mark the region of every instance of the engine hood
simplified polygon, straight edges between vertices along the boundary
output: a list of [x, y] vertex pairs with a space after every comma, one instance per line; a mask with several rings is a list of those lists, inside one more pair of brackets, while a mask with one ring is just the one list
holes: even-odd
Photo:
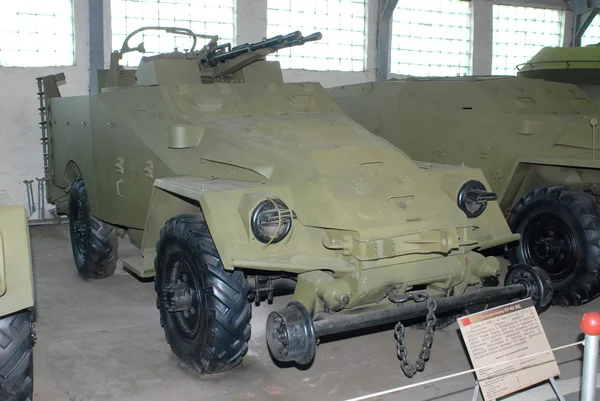
[[[367, 132], [343, 115], [322, 116], [283, 116], [246, 120], [240, 119], [207, 121], [203, 124], [205, 132], [198, 146], [198, 153], [201, 160], [226, 164], [254, 171], [262, 175], [267, 180], [273, 183], [287, 181], [291, 178], [307, 180], [332, 176], [348, 175], [346, 168], [351, 167], [351, 176], [365, 169], [364, 165], [381, 163], [381, 152], [387, 150], [389, 145]], [[344, 159], [347, 152], [352, 152], [355, 165], [349, 166], [345, 163], [341, 170], [339, 162]], [[314, 159], [316, 155], [327, 155], [336, 159], [334, 163], [329, 164], [323, 161], [323, 156]], [[406, 155], [398, 151], [395, 157], [408, 159]], [[356, 149], [360, 149], [361, 155], [356, 155]]]
[[206, 129], [197, 149], [200, 161], [224, 164], [255, 172], [266, 187], [283, 185], [289, 188], [293, 199], [284, 199], [286, 203], [293, 204], [298, 220], [307, 226], [358, 232], [363, 239], [411, 233], [426, 230], [473, 225], [447, 193], [406, 155], [382, 139], [370, 134], [344, 115], [287, 117], [204, 122]]

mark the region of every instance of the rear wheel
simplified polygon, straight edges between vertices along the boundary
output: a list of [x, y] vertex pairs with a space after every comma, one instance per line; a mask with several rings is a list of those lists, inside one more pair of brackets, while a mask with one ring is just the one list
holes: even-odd
[[70, 236], [74, 259], [78, 273], [85, 279], [100, 279], [105, 278], [113, 274], [116, 268], [118, 245], [117, 228], [94, 217], [91, 212], [88, 196], [83, 180], [79, 178], [72, 182], [69, 199], [69, 214]]
[[248, 284], [242, 272], [225, 270], [216, 249], [207, 226], [201, 215], [180, 215], [168, 221], [161, 231], [157, 246], [155, 287], [157, 295], [157, 305], [167, 340], [173, 352], [185, 367], [199, 373], [215, 373], [229, 370], [240, 363], [247, 352], [250, 333], [251, 306], [247, 299]]
[[32, 345], [33, 347], [31, 316], [29, 312], [22, 312], [0, 319], [0, 401], [31, 401], [33, 392], [33, 368]]
[[564, 186], [552, 186], [537, 189], [525, 195], [513, 208], [507, 220], [512, 231], [521, 235], [521, 239], [517, 245], [509, 249], [509, 258], [512, 264], [525, 264], [539, 267], [548, 273], [552, 281], [553, 293], [553, 304], [566, 306], [585, 304], [600, 295], [599, 273], [600, 269], [600, 209], [594, 197]]

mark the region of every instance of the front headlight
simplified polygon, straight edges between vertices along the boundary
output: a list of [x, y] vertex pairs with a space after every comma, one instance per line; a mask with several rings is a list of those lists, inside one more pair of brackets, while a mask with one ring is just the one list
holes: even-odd
[[283, 240], [290, 232], [294, 215], [292, 210], [290, 210], [284, 202], [277, 198], [270, 198], [260, 202], [253, 211], [251, 218], [251, 229], [254, 236], [261, 242], [267, 244], [274, 244]]
[[467, 217], [472, 218], [480, 216], [485, 210], [488, 201], [493, 201], [497, 199], [497, 195], [495, 193], [487, 191], [484, 184], [476, 180], [470, 180], [463, 185], [459, 191], [457, 199], [458, 207], [464, 212]]

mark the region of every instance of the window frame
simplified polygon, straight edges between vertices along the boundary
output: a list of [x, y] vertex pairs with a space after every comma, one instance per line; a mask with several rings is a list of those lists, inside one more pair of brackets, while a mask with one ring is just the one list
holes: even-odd
[[[536, 54], [535, 50], [523, 56], [522, 63], [517, 60], [522, 56], [512, 57], [516, 62], [513, 68], [514, 75], [510, 73], [511, 68], [507, 67], [495, 68], [496, 62], [499, 58], [503, 57], [508, 60], [508, 55], [498, 54], [496, 50], [499, 45], [514, 45], [518, 43], [500, 42], [496, 42], [496, 26], [495, 28], [497, 6], [504, 7], [522, 8], [539, 9], [543, 11], [555, 11], [561, 13], [560, 32], [557, 43], [553, 44], [548, 43], [542, 44], [533, 44], [529, 41], [523, 43], [521, 47], [538, 47], [538, 52], [542, 47], [558, 46], [562, 46], [565, 40], [567, 23], [567, 10], [561, 7], [544, 7], [538, 3], [533, 6], [528, 5], [503, 4], [512, 2], [502, 1], [504, 2], [495, 2], [492, 6], [492, 18], [491, 75], [498, 76], [509, 76], [516, 75], [518, 71], [516, 66], [525, 63]], [[525, 34], [533, 35], [537, 34], [546, 36], [550, 35], [546, 32], [527, 30]]]
[[[432, 31], [426, 37], [410, 36], [395, 34], [394, 26], [401, 26], [395, 22], [406, 22], [395, 20], [396, 12], [403, 10], [403, 8], [400, 0], [396, 6], [392, 15], [391, 25], [390, 46], [390, 74], [427, 77], [436, 76], [444, 76], [471, 75], [474, 67], [473, 57], [474, 51], [474, 42], [473, 38], [474, 28], [473, 8], [470, 1], [452, 0], [458, 3], [459, 1], [468, 5], [469, 13], [454, 13], [463, 17], [468, 17], [468, 25], [457, 25], [451, 24], [443, 27], [448, 28], [456, 28], [460, 30], [468, 30], [468, 39], [449, 39], [464, 42], [468, 53], [460, 52], [444, 52], [440, 50], [421, 51], [408, 48], [394, 47], [395, 38], [404, 38], [410, 40], [414, 38], [420, 39], [424, 42], [429, 42], [439, 40], [449, 40], [441, 36], [443, 34], [435, 35], [435, 28], [431, 26], [428, 28], [421, 28]], [[433, 55], [444, 55], [458, 58], [462, 55], [466, 55], [465, 59], [453, 64], [447, 63], [416, 63], [395, 61], [394, 55], [395, 51], [399, 53], [404, 52], [409, 60], [415, 58], [415, 55], [421, 53]], [[442, 72], [410, 73], [411, 69], [437, 70], [439, 71], [455, 69], [452, 73], [448, 72]], [[417, 12], [439, 14], [445, 12], [442, 10], [438, 11], [428, 10], [422, 4], [421, 7]], [[410, 28], [410, 21], [407, 31], [413, 29], [418, 31], [420, 28]], [[464, 66], [461, 63], [468, 58]], [[406, 68], [402, 69], [403, 64]], [[428, 24], [421, 24], [425, 26]]]
[[[316, 7], [330, 1], [341, 5], [348, 2], [362, 4], [362, 17], [354, 17], [354, 13], [345, 16], [354, 19], [362, 19], [361, 30], [352, 30], [352, 22], [350, 31], [339, 26], [332, 28], [334, 38], [341, 32], [348, 32], [361, 37], [360, 44], [335, 42], [329, 44], [327, 33], [317, 27], [317, 22], [313, 25], [306, 25], [300, 24], [296, 25], [281, 23], [270, 23], [269, 13], [285, 13], [288, 9], [282, 8], [275, 8], [266, 1], [266, 33], [268, 37], [300, 30], [304, 36], [320, 31], [323, 35], [323, 39], [315, 42], [310, 42], [306, 45], [289, 49], [283, 49], [266, 57], [269, 60], [279, 61], [283, 70], [303, 70], [321, 72], [334, 72], [355, 73], [366, 72], [368, 68], [369, 20], [369, 0], [315, 0], [313, 6]], [[316, 53], [322, 51], [327, 54], [326, 50], [321, 49], [326, 46], [334, 46], [334, 51], [343, 45], [348, 50], [360, 55], [356, 58], [352, 52], [350, 58], [336, 57], [316, 57]], [[303, 0], [283, 0], [289, 2], [289, 18], [293, 21], [294, 15], [293, 1], [303, 4]], [[294, 65], [294, 59], [301, 59], [303, 63]], [[325, 67], [314, 67], [317, 62], [322, 62]], [[343, 65], [349, 65], [349, 68], [343, 68]], [[328, 3], [323, 7], [329, 7]], [[336, 15], [343, 16], [341, 13]], [[329, 14], [326, 15], [331, 18]]]
[[[134, 22], [130, 29], [127, 22], [127, 11], [122, 15], [115, 15], [113, 9], [113, 2], [143, 4], [160, 4], [160, 0], [143, 0], [139, 1], [125, 0], [108, 0], [110, 21], [108, 35], [111, 45], [112, 52], [120, 49], [124, 39], [133, 31], [143, 26], [182, 27], [188, 28], [197, 33], [218, 34], [220, 44], [230, 43], [233, 47], [236, 41], [238, 12], [236, 0], [231, 0], [231, 18], [230, 22], [218, 22], [205, 19], [193, 19], [193, 14], [188, 12], [187, 16], [180, 17], [176, 11], [171, 12], [175, 21], [162, 21], [159, 13], [148, 17], [130, 17]], [[192, 39], [183, 35], [175, 35], [161, 31], [148, 31], [139, 33], [132, 37], [129, 43], [132, 48], [142, 42], [146, 50], [144, 54], [137, 52], [126, 53], [120, 63], [124, 68], [137, 68], [142, 57], [172, 51], [176, 45], [182, 42], [183, 46], [178, 46], [178, 50], [182, 51], [192, 45]], [[201, 24], [205, 26], [212, 24], [223, 24], [231, 27], [231, 37], [225, 36], [207, 29], [199, 29], [193, 24]], [[205, 0], [205, 2], [197, 5], [202, 7], [230, 8], [229, 6], [222, 7], [209, 0]], [[119, 32], [115, 34], [115, 20], [122, 20], [126, 20], [124, 26], [120, 26]], [[174, 47], [167, 48], [161, 47], [160, 42], [173, 40]], [[171, 6], [180, 5], [184, 7], [190, 4], [190, 0], [185, 3], [174, 3], [179, 0], [172, 0]], [[199, 38], [195, 49], [201, 48], [205, 39]], [[159, 46], [147, 45], [148, 39], [152, 42], [159, 42]], [[142, 24], [136, 23], [140, 21], [144, 22]]]
[[[13, 49], [9, 48], [6, 52], [29, 52], [39, 54], [40, 52], [44, 55], [36, 57], [46, 62], [40, 64], [21, 62], [3, 62], [2, 49], [0, 49], [0, 68], [36, 68], [59, 67], [72, 67], [76, 65], [77, 61], [76, 47], [75, 12], [75, 0], [63, 0], [69, 3], [70, 15], [62, 18], [68, 18], [70, 21], [70, 33], [60, 33], [59, 35], [64, 37], [68, 36], [69, 40], [64, 43], [70, 42], [67, 50], [59, 52], [65, 56], [69, 55], [70, 61], [47, 62], [49, 59], [43, 50], [45, 48], [39, 45], [39, 40], [35, 40], [34, 47], [26, 50], [22, 40], [14, 40], [19, 44], [18, 48]], [[41, 13], [36, 13], [32, 16], [36, 17], [36, 32], [4, 31], [0, 29], [0, 33], [8, 34], [17, 36], [22, 35], [30, 35], [33, 37], [37, 37], [41, 35], [46, 35], [46, 33], [38, 33], [37, 28], [38, 18], [42, 17], [42, 21], [51, 15], [45, 15]], [[54, 19], [52, 23], [48, 22], [44, 22], [45, 25], [50, 24], [58, 24]], [[38, 0], [42, 3], [46, 3], [48, 0]], [[58, 53], [59, 51], [54, 50], [53, 53]], [[57, 18], [55, 14], [51, 17]], [[2, 14], [8, 15], [7, 12]], [[17, 10], [17, 15], [20, 13]]]

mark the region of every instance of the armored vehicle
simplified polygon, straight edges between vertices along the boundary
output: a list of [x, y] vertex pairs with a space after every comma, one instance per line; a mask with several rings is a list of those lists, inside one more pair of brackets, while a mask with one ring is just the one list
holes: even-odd
[[550, 275], [554, 289], [554, 305], [577, 305], [590, 301], [600, 293], [600, 209], [597, 203], [600, 179], [600, 163], [596, 149], [596, 133], [600, 109], [575, 85], [521, 77], [413, 77], [332, 88], [329, 93], [347, 114], [372, 132], [384, 138], [403, 150], [413, 159], [430, 162], [463, 165], [482, 169], [493, 191], [498, 193], [500, 206], [507, 217], [511, 230], [521, 235], [521, 241], [506, 246], [511, 263], [524, 263], [540, 267]]
[[[276, 360], [308, 364], [315, 355], [317, 337], [409, 318], [426, 318], [429, 342], [438, 317], [476, 303], [532, 296], [541, 308], [548, 303], [551, 290], [544, 272], [526, 265], [514, 266], [501, 286], [465, 293], [468, 288], [498, 285], [499, 260], [477, 252], [519, 239], [511, 232], [480, 169], [430, 165], [419, 166], [399, 150], [347, 117], [318, 83], [284, 83], [279, 62], [266, 60], [268, 53], [321, 38], [320, 32], [305, 37], [299, 32], [236, 46], [185, 29], [148, 27], [131, 33], [113, 59], [100, 94], [62, 98], [57, 83], [63, 76], [43, 76], [41, 93], [46, 119], [42, 121], [50, 201], [60, 214], [68, 214], [76, 269], [86, 280], [108, 277], [115, 271], [119, 233], [140, 249], [139, 256], [121, 261], [126, 268], [139, 277], [154, 277], [160, 320], [172, 351], [186, 367], [200, 373], [222, 372], [237, 365], [246, 353], [250, 336], [251, 303], [272, 300], [277, 281], [293, 281], [293, 300], [284, 309], [269, 314], [266, 330], [267, 345]], [[189, 50], [143, 57], [136, 70], [120, 68], [119, 57], [130, 50], [129, 39], [146, 28], [190, 36], [193, 42]], [[410, 299], [422, 301], [415, 307], [395, 307]], [[208, 42], [196, 49], [197, 40]]]
[[34, 291], [28, 220], [25, 208], [21, 205], [5, 190], [0, 190], [0, 331], [1, 335], [0, 360], [0, 401], [31, 401], [33, 397], [33, 357], [32, 350], [34, 343], [33, 321]]
[[541, 79], [549, 81], [568, 83], [576, 85], [592, 100], [596, 102], [600, 102], [600, 44], [596, 44], [583, 47], [544, 47], [526, 63], [517, 66], [518, 71], [517, 75], [523, 77]]

